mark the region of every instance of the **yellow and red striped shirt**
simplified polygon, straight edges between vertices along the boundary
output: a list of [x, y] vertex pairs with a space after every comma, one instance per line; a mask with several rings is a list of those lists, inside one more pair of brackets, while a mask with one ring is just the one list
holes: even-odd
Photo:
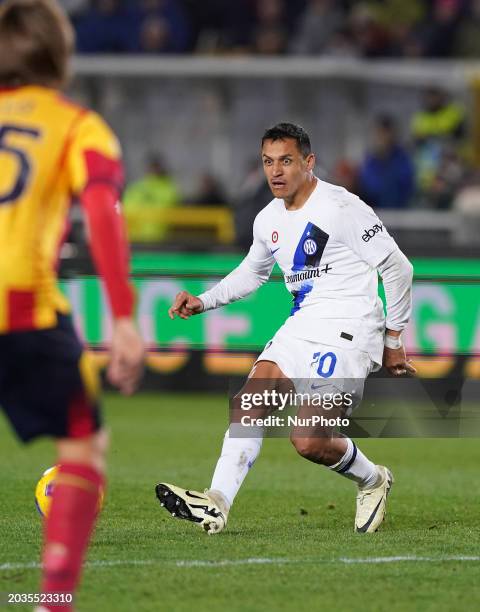
[[69, 208], [73, 196], [80, 195], [88, 184], [97, 181], [116, 183], [117, 191], [121, 191], [121, 151], [117, 139], [105, 122], [95, 113], [71, 103], [56, 90], [37, 86], [26, 86], [12, 89], [0, 89], [0, 334], [20, 330], [41, 329], [56, 326], [56, 312], [69, 313], [69, 304], [57, 287], [57, 267], [59, 251], [66, 232]]

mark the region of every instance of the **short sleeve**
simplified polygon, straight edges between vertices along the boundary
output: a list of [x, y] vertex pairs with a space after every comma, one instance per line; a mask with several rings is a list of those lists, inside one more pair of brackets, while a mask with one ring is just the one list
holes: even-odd
[[398, 248], [396, 242], [390, 235], [382, 222], [371, 208], [356, 196], [347, 194], [339, 210], [341, 214], [337, 222], [340, 229], [339, 234], [340, 240], [351, 249], [364, 261], [374, 268], [387, 258], [389, 254]]
[[113, 132], [101, 117], [93, 112], [88, 112], [81, 119], [72, 137], [72, 141], [69, 148], [68, 165], [72, 193], [78, 195], [90, 184], [97, 182], [112, 184], [120, 193], [123, 188], [124, 179], [121, 149], [118, 140]]

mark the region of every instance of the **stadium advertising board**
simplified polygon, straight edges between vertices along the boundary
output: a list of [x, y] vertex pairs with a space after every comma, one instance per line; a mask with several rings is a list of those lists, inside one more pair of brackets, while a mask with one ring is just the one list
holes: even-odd
[[[171, 321], [167, 315], [167, 310], [177, 292], [185, 289], [194, 294], [202, 293], [235, 267], [240, 261], [239, 255], [193, 254], [140, 254], [134, 256], [132, 266], [137, 294], [137, 317], [142, 333], [148, 344], [150, 368], [167, 374], [182, 371], [195, 352], [201, 352], [202, 369], [211, 374], [242, 374], [248, 371], [256, 354], [271, 337], [289, 314], [291, 301], [278, 269], [274, 270], [271, 280], [252, 295], [226, 307], [186, 321], [178, 319]], [[415, 273], [413, 300], [413, 314], [405, 336], [406, 345], [421, 374], [430, 377], [441, 377], [453, 372], [470, 377], [480, 377], [480, 303], [478, 298], [480, 261], [476, 260], [433, 259], [413, 258]], [[72, 303], [77, 327], [89, 345], [100, 350], [110, 335], [109, 312], [98, 278], [83, 277], [62, 282], [62, 288]]]

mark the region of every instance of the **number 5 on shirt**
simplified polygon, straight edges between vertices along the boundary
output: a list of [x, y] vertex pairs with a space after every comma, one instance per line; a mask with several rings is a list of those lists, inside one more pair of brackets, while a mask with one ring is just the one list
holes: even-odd
[[41, 135], [38, 130], [7, 124], [0, 127], [0, 154], [7, 154], [14, 158], [17, 163], [17, 171], [12, 181], [11, 187], [4, 192], [0, 192], [0, 205], [11, 203], [18, 199], [22, 194], [28, 182], [31, 171], [31, 164], [28, 155], [20, 149], [7, 143], [7, 138], [9, 134], [18, 134], [36, 139]]

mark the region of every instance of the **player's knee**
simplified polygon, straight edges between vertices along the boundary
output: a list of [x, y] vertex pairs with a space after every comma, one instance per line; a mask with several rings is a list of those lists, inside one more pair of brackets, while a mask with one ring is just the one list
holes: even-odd
[[291, 441], [298, 454], [304, 458], [313, 462], [321, 464], [329, 464], [329, 439], [320, 437], [316, 438], [305, 438], [292, 436]]
[[280, 368], [277, 363], [270, 361], [262, 360], [257, 362], [253, 367], [248, 376], [249, 380], [255, 379], [259, 379], [263, 381], [270, 380], [279, 380], [287, 378]]
[[106, 456], [109, 444], [109, 434], [105, 429], [101, 429], [87, 438], [77, 439], [63, 439], [58, 442], [59, 463], [64, 463], [68, 462], [79, 463], [90, 465], [103, 474], [106, 468]]

